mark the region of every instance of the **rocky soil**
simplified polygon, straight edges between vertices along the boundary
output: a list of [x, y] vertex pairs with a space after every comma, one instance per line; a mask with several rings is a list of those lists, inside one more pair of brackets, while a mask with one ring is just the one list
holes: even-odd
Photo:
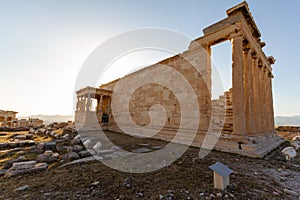
[[[298, 199], [300, 195], [300, 158], [299, 154], [291, 161], [287, 162], [280, 151], [290, 145], [288, 141], [262, 159], [256, 159], [228, 153], [212, 151], [203, 159], [198, 158], [199, 149], [191, 147], [183, 156], [172, 164], [160, 170], [148, 173], [138, 174], [124, 173], [110, 168], [92, 158], [91, 153], [102, 159], [110, 159], [118, 152], [118, 148], [134, 152], [148, 152], [155, 151], [168, 143], [157, 140], [133, 137], [123, 134], [106, 132], [106, 136], [116, 145], [104, 153], [92, 138], [78, 138], [77, 134], [72, 127], [45, 127], [39, 129], [12, 133], [0, 132], [0, 143], [5, 144], [0, 151], [0, 199]], [[207, 167], [217, 162], [221, 162], [235, 171], [230, 177], [230, 184], [224, 191], [213, 189], [213, 172]], [[35, 164], [46, 164], [47, 168], [35, 172], [31, 172]], [[13, 167], [14, 163], [25, 162], [31, 164], [25, 170], [23, 165]], [[85, 151], [83, 143], [91, 145], [94, 151]], [[25, 144], [18, 146], [25, 140], [34, 140], [34, 144]], [[8, 142], [18, 145], [12, 147]], [[18, 170], [27, 172], [19, 174]], [[11, 171], [18, 174], [11, 175]]]

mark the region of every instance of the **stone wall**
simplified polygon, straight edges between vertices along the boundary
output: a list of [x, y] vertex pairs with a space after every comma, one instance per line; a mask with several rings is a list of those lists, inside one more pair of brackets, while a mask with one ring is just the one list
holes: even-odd
[[[199, 123], [198, 132], [207, 132], [210, 120], [211, 110], [211, 82], [210, 67], [206, 61], [208, 55], [205, 49], [194, 51], [187, 51], [183, 53], [162, 61], [154, 65], [138, 71], [122, 78], [118, 84], [121, 98], [117, 98], [118, 95], [114, 89], [112, 99], [114, 103], [113, 109], [118, 111], [110, 115], [110, 120], [109, 127], [111, 130], [120, 131], [118, 125], [131, 127], [133, 125], [127, 122], [131, 119], [120, 120], [116, 125], [115, 118], [125, 116], [128, 112], [134, 123], [143, 129], [148, 128], [154, 130], [159, 129], [162, 120], [166, 120], [161, 132], [156, 136], [172, 139], [180, 125], [188, 132], [196, 119]], [[146, 127], [151, 121], [149, 114], [152, 105], [161, 105], [165, 109], [165, 113], [161, 113], [161, 115], [157, 115], [152, 118], [151, 126]], [[192, 106], [199, 105], [197, 110], [200, 114], [199, 120], [191, 113], [185, 114], [181, 112], [182, 107], [181, 104], [186, 104], [183, 106]], [[187, 105], [193, 95], [182, 86], [181, 89], [177, 84], [181, 81], [185, 81], [190, 85], [192, 90], [195, 94], [196, 102], [192, 105]], [[126, 88], [134, 88], [136, 84], [142, 86], [135, 90], [132, 95]], [[105, 89], [115, 87], [116, 81], [110, 84], [106, 84]], [[186, 124], [181, 124], [181, 116], [186, 119]], [[166, 80], [170, 83], [168, 87], [164, 86]], [[151, 79], [148, 83], [144, 84], [146, 76], [148, 80]], [[177, 92], [172, 91], [175, 87], [179, 88]], [[183, 97], [184, 101], [178, 99], [176, 96]], [[162, 70], [162, 65], [170, 69]], [[129, 111], [124, 106], [129, 103]], [[129, 97], [129, 102], [126, 102], [126, 96]], [[170, 72], [178, 75], [170, 76]]]

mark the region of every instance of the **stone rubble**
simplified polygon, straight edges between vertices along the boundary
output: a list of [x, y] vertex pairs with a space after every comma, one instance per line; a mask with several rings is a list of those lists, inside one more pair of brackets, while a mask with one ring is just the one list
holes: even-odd
[[28, 163], [27, 164], [23, 162], [22, 164], [14, 163], [12, 167], [6, 171], [4, 177], [8, 177], [17, 176], [25, 174], [35, 173], [41, 171], [46, 170], [48, 167], [47, 163], [36, 163], [36, 161], [28, 161]]
[[19, 187], [14, 190], [16, 191], [23, 191], [28, 189], [29, 187], [29, 185], [26, 185]]
[[38, 155], [36, 158], [36, 162], [41, 163], [50, 163], [57, 162], [58, 160], [58, 158], [59, 154], [57, 153], [53, 153], [53, 151], [49, 150], [46, 151], [42, 154]]

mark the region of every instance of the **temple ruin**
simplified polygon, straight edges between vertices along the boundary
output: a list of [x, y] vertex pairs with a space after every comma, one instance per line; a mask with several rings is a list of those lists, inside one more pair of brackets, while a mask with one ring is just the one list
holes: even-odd
[[29, 118], [28, 120], [26, 119], [18, 119], [16, 116], [18, 112], [12, 111], [10, 111], [0, 110], [0, 127], [8, 127], [12, 128], [27, 127], [38, 127], [43, 125], [44, 121], [37, 118]]
[[[100, 126], [108, 130], [122, 132], [118, 125], [126, 126], [127, 122], [126, 118], [117, 124], [115, 119], [122, 119], [123, 113], [122, 107], [118, 108], [121, 112], [113, 114], [111, 101], [114, 97], [114, 87], [120, 81], [127, 82], [126, 88], [130, 88], [147, 77], [150, 73], [155, 76], [155, 80], [162, 80], [169, 76], [169, 71], [158, 71], [160, 65], [166, 65], [180, 73], [189, 83], [197, 96], [200, 118], [196, 138], [189, 138], [189, 129], [192, 125], [188, 123], [182, 125], [180, 120], [182, 116], [180, 103], [171, 90], [164, 86], [153, 83], [146, 84], [142, 86], [132, 94], [124, 90], [122, 96], [127, 97], [131, 94], [129, 105], [130, 117], [138, 126], [145, 127], [150, 123], [149, 110], [153, 104], [160, 104], [165, 108], [167, 115], [164, 127], [152, 137], [168, 141], [172, 140], [179, 126], [183, 126], [186, 132], [176, 142], [185, 144], [189, 140], [193, 141], [192, 145], [200, 147], [207, 132], [211, 134], [220, 130], [221, 134], [214, 148], [221, 151], [235, 153], [253, 157], [262, 157], [282, 143], [282, 139], [275, 134], [274, 117], [272, 91], [272, 65], [276, 60], [271, 56], [267, 57], [262, 49], [266, 44], [260, 40], [261, 34], [251, 14], [247, 3], [244, 2], [226, 11], [227, 17], [203, 30], [204, 36], [196, 39], [191, 42], [188, 50], [150, 66], [130, 74], [122, 78], [95, 88], [89, 87], [77, 91], [77, 105], [75, 115], [75, 124], [80, 129], [96, 128]], [[211, 100], [211, 70], [211, 46], [230, 40], [232, 47], [232, 88], [217, 99]], [[115, 98], [116, 105], [124, 105], [123, 98]], [[132, 127], [127, 127], [134, 132], [139, 133], [139, 129]], [[183, 91], [180, 95], [190, 98], [189, 94]], [[185, 118], [193, 120], [193, 115], [186, 114]], [[103, 121], [103, 114], [109, 118], [108, 122]], [[151, 126], [153, 130], [157, 128], [154, 121]], [[179, 81], [175, 78], [169, 82], [177, 83]], [[164, 116], [156, 116], [159, 122]], [[224, 120], [221, 119], [224, 114]], [[212, 122], [212, 130], [210, 128]]]
[[17, 119], [16, 116], [17, 112], [13, 111], [8, 111], [0, 110], [0, 127], [6, 126], [10, 126], [10, 127], [14, 126]]

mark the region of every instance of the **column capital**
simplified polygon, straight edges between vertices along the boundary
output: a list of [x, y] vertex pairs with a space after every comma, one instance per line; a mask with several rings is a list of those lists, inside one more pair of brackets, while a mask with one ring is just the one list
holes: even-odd
[[241, 30], [238, 30], [238, 31], [229, 35], [229, 38], [232, 39], [245, 39], [244, 35]]
[[258, 67], [260, 68], [264, 68], [262, 67], [264, 66], [262, 61], [259, 57], [258, 59]]
[[248, 53], [251, 49], [251, 48], [247, 46], [243, 48], [243, 52]]
[[251, 49], [251, 53], [252, 59], [257, 60], [255, 59], [259, 59], [258, 58], [257, 54], [255, 50]]
[[208, 43], [204, 43], [206, 44], [202, 44], [201, 47], [206, 50], [210, 49], [211, 47], [212, 46]]
[[268, 77], [273, 78], [274, 78], [274, 76], [270, 71], [268, 74]]

